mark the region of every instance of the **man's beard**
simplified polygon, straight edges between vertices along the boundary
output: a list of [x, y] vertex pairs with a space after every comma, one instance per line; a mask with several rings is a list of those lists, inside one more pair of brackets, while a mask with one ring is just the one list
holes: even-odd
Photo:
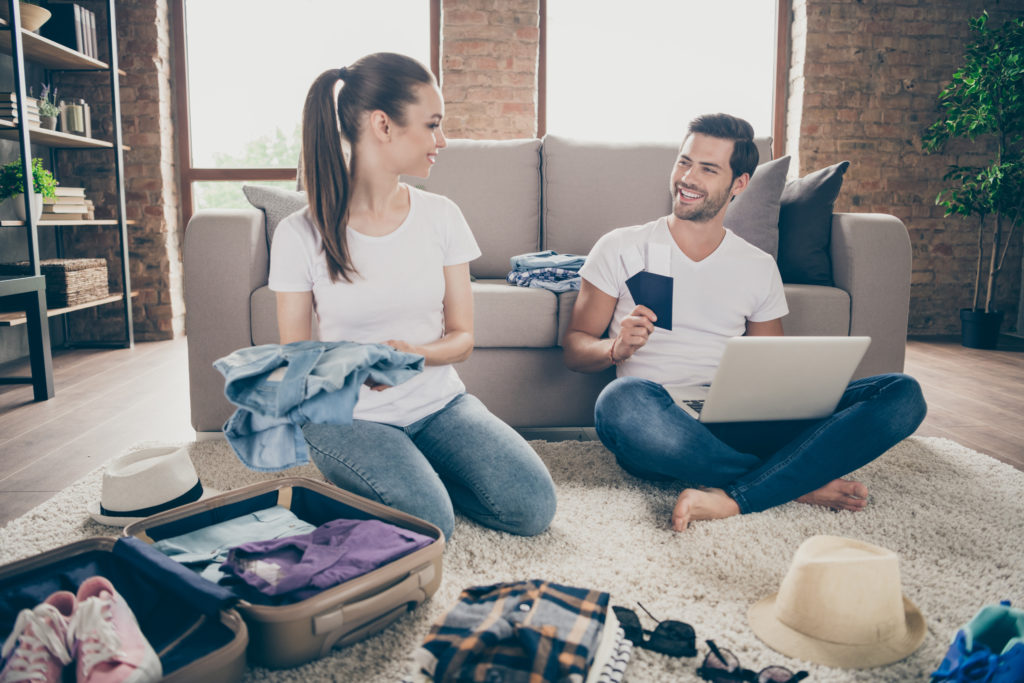
[[[700, 204], [694, 205], [681, 204], [678, 200], [678, 188], [677, 186], [673, 210], [675, 216], [680, 219], [700, 223], [705, 223], [713, 219], [730, 200], [729, 187], [717, 195], [708, 193]], [[683, 189], [694, 189], [686, 186], [682, 185]]]

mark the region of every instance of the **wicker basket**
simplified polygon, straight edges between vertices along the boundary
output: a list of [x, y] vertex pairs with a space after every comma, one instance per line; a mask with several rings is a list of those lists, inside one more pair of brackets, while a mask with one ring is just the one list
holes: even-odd
[[[78, 259], [49, 259], [40, 261], [40, 269], [46, 280], [46, 289], [47, 307], [58, 308], [78, 305], [109, 296], [107, 263], [103, 258], [80, 258]], [[31, 265], [26, 261], [15, 263], [0, 264], [0, 275], [31, 275]]]

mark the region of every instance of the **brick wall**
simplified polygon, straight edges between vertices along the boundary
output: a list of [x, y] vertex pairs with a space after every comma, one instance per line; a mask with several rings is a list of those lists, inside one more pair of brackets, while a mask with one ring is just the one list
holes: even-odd
[[[139, 294], [133, 300], [134, 329], [137, 340], [167, 339], [183, 333], [184, 310], [180, 245], [181, 233], [172, 111], [174, 103], [171, 84], [172, 42], [169, 0], [149, 0], [117, 4], [117, 22], [120, 69], [127, 74], [120, 78], [123, 141], [130, 149], [123, 152], [126, 218], [136, 224], [128, 226], [131, 288]], [[109, 152], [73, 152], [60, 156], [62, 185], [84, 185], [97, 206], [97, 218], [114, 217], [116, 203], [113, 158]], [[104, 76], [68, 74], [60, 77], [61, 94], [85, 96], [93, 111], [94, 137], [113, 140], [109, 95]], [[116, 228], [81, 228], [69, 232], [65, 241], [70, 254], [106, 256], [110, 265], [112, 289], [122, 290], [117, 264], [120, 259]], [[116, 338], [123, 330], [119, 306], [111, 305], [72, 314], [71, 323], [83, 331], [75, 337], [93, 338]], [[99, 19], [106, 16], [105, 3], [88, 3]], [[101, 40], [101, 59], [107, 60], [105, 40]]]
[[537, 82], [537, 66], [539, 39], [539, 0], [444, 0], [442, 7], [441, 66], [441, 85], [445, 103], [445, 133], [452, 138], [499, 139], [532, 137], [536, 134]]
[[[1022, 14], [1024, 3], [1020, 0], [989, 1], [973, 0], [793, 0], [792, 53], [787, 129], [787, 152], [795, 155], [801, 175], [846, 158], [851, 161], [836, 210], [892, 213], [905, 222], [913, 245], [912, 295], [909, 330], [910, 334], [942, 334], [959, 332], [958, 308], [970, 306], [977, 254], [977, 219], [943, 218], [943, 209], [933, 204], [948, 164], [980, 162], [979, 145], [953, 144], [945, 155], [922, 155], [919, 133], [937, 117], [936, 97], [959, 65], [969, 33], [966, 21], [987, 8], [994, 21]], [[1015, 328], [1021, 283], [1021, 234], [1016, 233], [996, 290], [998, 307], [1007, 312], [1004, 330]]]

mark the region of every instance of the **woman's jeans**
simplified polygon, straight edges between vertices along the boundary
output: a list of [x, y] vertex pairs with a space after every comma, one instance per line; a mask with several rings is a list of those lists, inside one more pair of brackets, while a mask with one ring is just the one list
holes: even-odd
[[554, 486], [548, 470], [533, 449], [518, 433], [495, 416], [474, 396], [462, 393], [440, 410], [405, 427], [358, 420], [349, 425], [307, 424], [302, 428], [312, 459], [327, 479], [339, 487], [390, 506], [435, 524], [450, 540], [454, 525], [454, 508], [487, 527], [522, 535], [537, 535], [546, 529], [555, 514], [556, 502]]
[[682, 410], [659, 383], [633, 377], [616, 378], [599, 395], [595, 409], [595, 427], [600, 438], [624, 469], [640, 478], [675, 479], [701, 486], [721, 488], [738, 503], [741, 513], [761, 511], [802, 496], [865, 465], [916, 430], [926, 415], [926, 405], [918, 382], [904, 374], [886, 374], [857, 380], [849, 384], [832, 416], [814, 420], [702, 424]]

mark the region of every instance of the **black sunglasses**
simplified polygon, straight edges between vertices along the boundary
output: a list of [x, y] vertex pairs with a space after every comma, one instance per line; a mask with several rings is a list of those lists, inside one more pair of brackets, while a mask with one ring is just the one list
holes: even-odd
[[752, 683], [795, 683], [809, 677], [808, 671], [800, 671], [795, 674], [785, 667], [777, 666], [769, 666], [758, 672], [741, 667], [737, 658], [729, 649], [719, 649], [712, 640], [706, 640], [707, 644], [711, 650], [706, 657], [703, 663], [697, 670], [698, 675], [703, 679], [715, 683], [728, 683], [734, 681], [744, 681]]
[[626, 638], [636, 646], [675, 657], [696, 657], [695, 632], [691, 626], [683, 622], [671, 620], [659, 621], [638, 601], [640, 608], [658, 624], [654, 631], [647, 631], [643, 629], [636, 613], [632, 610], [619, 606], [613, 606], [614, 613], [623, 629]]

